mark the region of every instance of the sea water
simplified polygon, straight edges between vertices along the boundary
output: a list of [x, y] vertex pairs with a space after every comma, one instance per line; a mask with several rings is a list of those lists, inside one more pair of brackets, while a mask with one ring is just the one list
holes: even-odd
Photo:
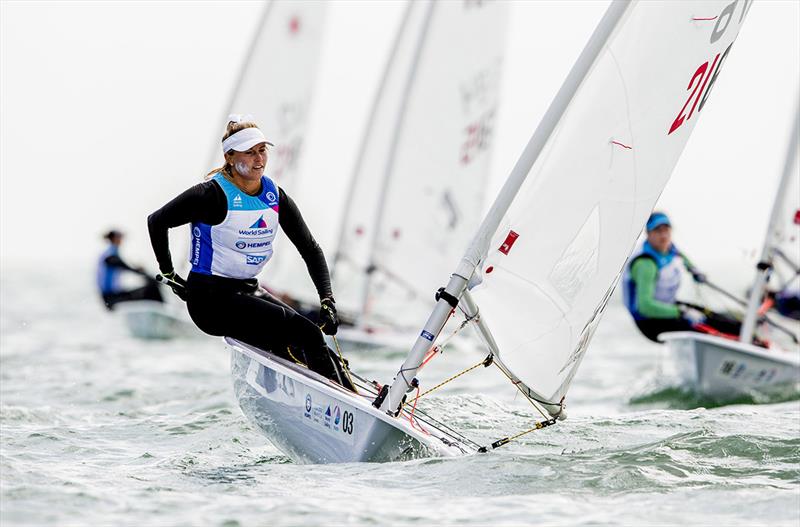
[[[229, 359], [220, 340], [211, 337], [168, 341], [141, 341], [129, 336], [122, 320], [101, 308], [88, 271], [42, 276], [4, 269], [0, 284], [0, 520], [3, 527], [18, 525], [493, 525], [797, 525], [800, 520], [800, 403], [795, 395], [717, 407], [676, 390], [664, 376], [664, 349], [641, 338], [617, 301], [610, 306], [569, 393], [569, 419], [551, 427], [528, 434], [488, 454], [449, 459], [425, 458], [381, 464], [297, 465], [265, 440], [242, 415], [232, 394]], [[526, 429], [539, 417], [494, 368], [481, 368], [463, 376], [419, 403], [426, 410], [482, 445]], [[482, 350], [448, 347], [422, 374], [423, 389], [483, 359]], [[404, 356], [402, 351], [346, 352], [354, 368], [370, 378], [388, 381]]]

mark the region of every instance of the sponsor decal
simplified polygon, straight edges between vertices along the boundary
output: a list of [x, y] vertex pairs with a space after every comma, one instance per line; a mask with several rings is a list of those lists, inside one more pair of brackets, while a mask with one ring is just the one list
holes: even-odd
[[261, 215], [259, 218], [254, 224], [250, 226], [250, 229], [262, 229], [267, 228], [267, 224]]
[[312, 399], [310, 394], [307, 394], [305, 400], [305, 409], [304, 416], [310, 418], [311, 414], [312, 404]]
[[277, 198], [276, 195], [272, 192], [271, 191], [266, 193], [266, 197], [270, 204], [271, 206], [276, 200], [277, 202]]
[[505, 240], [498, 250], [503, 254], [508, 255], [513, 245], [518, 238], [519, 234], [512, 230], [510, 230]]
[[267, 228], [259, 229], [241, 229], [237, 232], [241, 236], [263, 236], [268, 235], [273, 233], [273, 229]]
[[339, 426], [341, 421], [341, 413], [340, 409], [338, 405], [336, 405], [333, 414], [333, 429], [337, 431], [339, 430]]
[[238, 249], [244, 249], [247, 247], [247, 243], [241, 240], [240, 240], [236, 242], [235, 245]]
[[199, 228], [199, 227], [194, 226], [193, 231], [192, 230], [194, 237], [198, 238], [201, 236], [201, 232]]
[[263, 262], [266, 258], [266, 256], [250, 255], [246, 255], [246, 264], [251, 265], [258, 265]]
[[326, 411], [325, 410], [324, 422], [324, 426], [327, 428], [331, 428], [331, 422], [332, 414], [330, 405], [328, 405]]
[[421, 333], [421, 336], [426, 339], [432, 342], [433, 342], [434, 338], [434, 335], [429, 332], [425, 330], [424, 329]]

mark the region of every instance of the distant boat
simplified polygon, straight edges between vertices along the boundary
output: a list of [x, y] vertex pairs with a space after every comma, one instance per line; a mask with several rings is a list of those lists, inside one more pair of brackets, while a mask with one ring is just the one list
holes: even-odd
[[168, 302], [161, 302], [145, 300], [130, 302], [123, 302], [116, 305], [114, 311], [122, 317], [129, 331], [133, 337], [146, 340], [165, 340], [177, 338], [197, 337], [201, 334], [189, 317], [184, 308]]
[[293, 365], [229, 338], [236, 395], [246, 415], [287, 455], [299, 462], [388, 461], [415, 454], [456, 455], [495, 448], [512, 440], [509, 436], [482, 448], [441, 422], [427, 418], [417, 422], [409, 395], [421, 386], [415, 376], [431, 355], [442, 328], [455, 310], [461, 311], [480, 334], [490, 353], [483, 365], [496, 364], [544, 418], [522, 434], [548, 426], [563, 418], [567, 392], [639, 233], [669, 177], [697, 120], [695, 114], [717, 79], [717, 59], [728, 52], [738, 33], [750, 3], [718, 1], [692, 2], [617, 2], [612, 3], [547, 111], [475, 235], [391, 385], [380, 387], [356, 377], [364, 392], [355, 395], [301, 367]]
[[[780, 340], [784, 335], [773, 332], [774, 338], [767, 340], [762, 332], [762, 341], [770, 342], [768, 348], [752, 344], [759, 320], [759, 308], [770, 280], [777, 283], [777, 290], [797, 286], [800, 274], [800, 177], [798, 121], [800, 113], [797, 109], [792, 115], [793, 125], [782, 176], [776, 194], [754, 282], [750, 290], [745, 317], [739, 337], [684, 332], [664, 333], [660, 337], [668, 346], [684, 386], [700, 395], [721, 401], [734, 400], [742, 396], [776, 393], [784, 394], [788, 390], [800, 388], [800, 323], [783, 319], [780, 323], [794, 333], [793, 338]], [[761, 329], [768, 330], [765, 323]]]

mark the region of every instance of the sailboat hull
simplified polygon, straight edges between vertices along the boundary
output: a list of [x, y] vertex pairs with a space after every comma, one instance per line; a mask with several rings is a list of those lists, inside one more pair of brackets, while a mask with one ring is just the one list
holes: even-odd
[[800, 383], [800, 353], [766, 349], [714, 336], [691, 332], [675, 332], [663, 334], [658, 338], [667, 344], [670, 355], [685, 386], [702, 396], [724, 401], [755, 393], [766, 394], [780, 392], [797, 387]]
[[235, 394], [244, 415], [279, 449], [297, 463], [385, 462], [432, 455], [451, 456], [472, 453], [465, 445], [458, 445], [426, 426], [429, 436], [413, 428], [408, 420], [391, 417], [371, 406], [373, 396], [365, 394], [360, 396], [346, 390], [313, 372], [233, 339], [225, 338], [231, 353], [231, 370]]

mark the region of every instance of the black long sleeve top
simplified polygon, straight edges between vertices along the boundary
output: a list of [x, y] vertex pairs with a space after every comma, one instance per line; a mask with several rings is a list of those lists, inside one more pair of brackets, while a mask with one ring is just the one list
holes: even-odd
[[[200, 222], [210, 225], [217, 225], [223, 222], [228, 212], [226, 196], [219, 184], [214, 181], [206, 181], [190, 188], [148, 216], [148, 228], [152, 246], [162, 273], [174, 271], [168, 240], [168, 229], [194, 222]], [[297, 249], [305, 262], [312, 280], [321, 299], [333, 297], [331, 288], [330, 277], [324, 253], [311, 234], [296, 205], [283, 189], [279, 188], [279, 225]]]

